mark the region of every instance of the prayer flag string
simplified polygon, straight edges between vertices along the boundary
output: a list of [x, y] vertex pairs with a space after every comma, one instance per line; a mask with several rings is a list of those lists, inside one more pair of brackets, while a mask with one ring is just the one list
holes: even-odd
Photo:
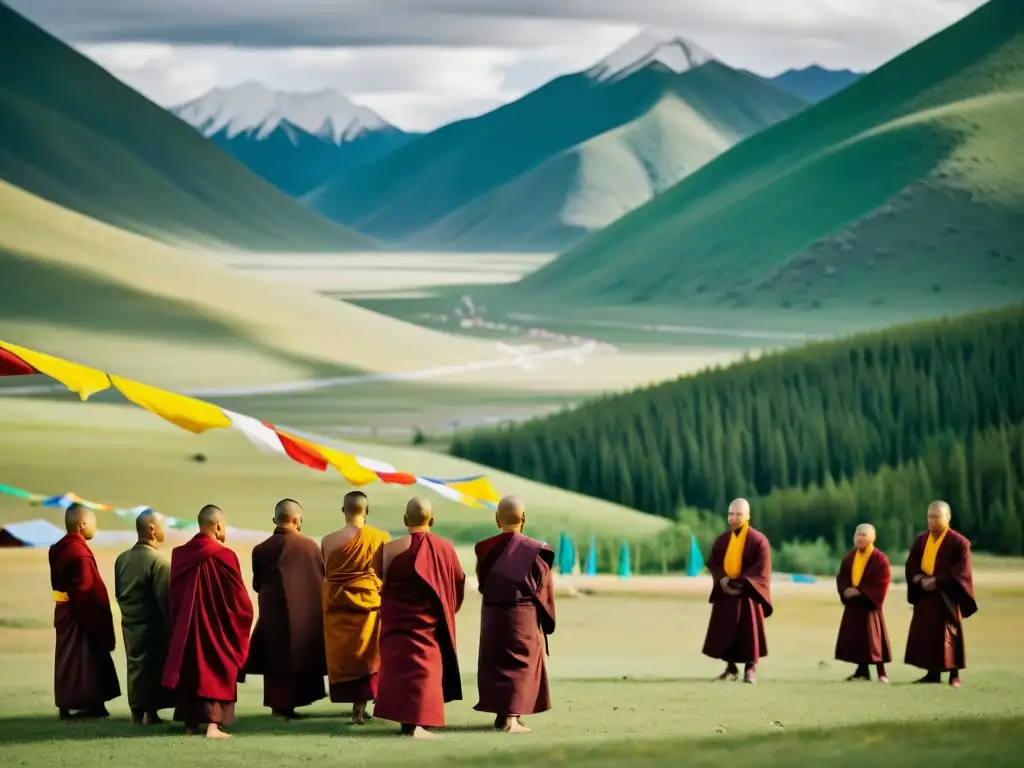
[[494, 509], [500, 497], [485, 475], [448, 479], [421, 476], [399, 470], [387, 463], [346, 453], [306, 438], [290, 434], [268, 422], [229, 410], [208, 402], [148, 385], [0, 340], [0, 376], [45, 375], [57, 381], [83, 399], [113, 387], [128, 401], [182, 429], [198, 434], [214, 429], [231, 428], [241, 433], [261, 452], [284, 456], [315, 471], [335, 470], [352, 486], [362, 486], [378, 480], [386, 484], [426, 487], [453, 501], [478, 509]]

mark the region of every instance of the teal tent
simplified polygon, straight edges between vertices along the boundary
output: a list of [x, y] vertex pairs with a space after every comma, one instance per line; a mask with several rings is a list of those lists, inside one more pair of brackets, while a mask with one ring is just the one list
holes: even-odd
[[623, 542], [620, 553], [618, 573], [620, 578], [627, 578], [631, 576], [630, 555], [628, 542]]
[[704, 560], [697, 541], [691, 531], [690, 536], [690, 553], [687, 565], [687, 576], [692, 577], [697, 576], [704, 568]]
[[590, 546], [586, 563], [585, 575], [589, 576], [595, 576], [597, 573], [597, 545], [596, 536], [591, 535]]

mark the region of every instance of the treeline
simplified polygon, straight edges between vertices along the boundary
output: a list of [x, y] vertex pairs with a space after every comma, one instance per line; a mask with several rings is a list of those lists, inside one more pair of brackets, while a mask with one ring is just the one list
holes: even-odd
[[686, 507], [721, 512], [736, 496], [759, 497], [759, 515], [774, 538], [812, 540], [820, 535], [837, 548], [854, 520], [867, 519], [905, 546], [910, 530], [922, 522], [921, 500], [933, 496], [949, 497], [961, 529], [987, 549], [1020, 553], [1019, 537], [1006, 540], [992, 526], [1012, 534], [1024, 517], [1019, 491], [1024, 479], [1018, 424], [1024, 423], [1024, 304], [1007, 309], [949, 320], [917, 324], [786, 351], [624, 394], [600, 398], [577, 409], [527, 423], [458, 435], [451, 446], [453, 454], [544, 482], [671, 518]]

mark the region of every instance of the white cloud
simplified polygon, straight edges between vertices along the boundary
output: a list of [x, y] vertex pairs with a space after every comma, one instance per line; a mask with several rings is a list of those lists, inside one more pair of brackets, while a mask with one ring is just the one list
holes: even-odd
[[78, 48], [150, 98], [164, 105], [182, 102], [216, 85], [228, 86], [252, 79], [280, 89], [309, 91], [334, 86], [404, 128], [422, 130], [499, 105], [560, 74], [585, 68], [643, 24], [674, 28], [727, 63], [768, 75], [814, 63], [833, 68], [872, 69], [980, 6], [985, 0], [582, 0], [346, 0], [329, 4], [320, 0], [7, 0], [13, 7]]

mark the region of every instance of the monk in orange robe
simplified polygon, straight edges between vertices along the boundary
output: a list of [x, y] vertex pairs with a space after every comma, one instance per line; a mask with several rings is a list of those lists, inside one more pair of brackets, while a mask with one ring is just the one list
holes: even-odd
[[477, 677], [479, 697], [475, 710], [496, 714], [494, 728], [512, 733], [531, 731], [521, 723], [520, 716], [548, 711], [551, 707], [545, 660], [547, 638], [555, 629], [554, 589], [551, 574], [555, 554], [547, 545], [523, 534], [526, 519], [524, 502], [515, 497], [506, 497], [499, 502], [495, 520], [501, 533], [476, 544], [477, 574], [482, 600], [481, 626]]
[[771, 564], [770, 548], [767, 538], [749, 525], [750, 507], [746, 499], [736, 499], [730, 505], [728, 512], [729, 531], [718, 538], [713, 545], [707, 564], [714, 581], [709, 600], [712, 610], [703, 650], [705, 655], [726, 661], [727, 667], [718, 680], [737, 680], [739, 671], [737, 664], [744, 663], [744, 683], [756, 683], [756, 665], [760, 659], [768, 655], [764, 622], [773, 612], [770, 590]]
[[289, 720], [301, 717], [295, 710], [325, 697], [324, 678], [326, 670], [320, 597], [324, 576], [324, 565], [320, 549], [315, 541], [301, 534], [303, 508], [293, 499], [282, 499], [275, 507], [273, 534], [265, 541], [255, 546], [252, 551], [253, 587], [258, 596], [259, 616], [250, 644], [244, 673], [264, 676], [263, 704], [270, 709], [273, 716]]
[[978, 608], [974, 596], [970, 541], [950, 528], [951, 512], [947, 502], [935, 501], [929, 507], [927, 513], [928, 530], [915, 538], [906, 563], [908, 602], [914, 606], [905, 655], [905, 663], [928, 671], [917, 683], [940, 683], [942, 671], [949, 671], [949, 685], [960, 688], [959, 672], [966, 667], [963, 621], [977, 612]]
[[105, 703], [122, 695], [111, 654], [116, 644], [110, 599], [93, 554], [87, 543], [96, 533], [96, 515], [85, 506], [76, 503], [69, 506], [65, 514], [66, 535], [49, 548], [48, 552], [51, 586], [55, 602], [54, 623], [56, 634], [54, 686], [56, 704], [61, 720], [77, 717], [109, 717]]
[[242, 576], [238, 556], [224, 545], [226, 538], [226, 517], [219, 507], [207, 505], [198, 513], [199, 533], [187, 543], [172, 550], [169, 598], [170, 643], [161, 684], [175, 692], [174, 720], [185, 723], [186, 734], [198, 734], [199, 724], [206, 723], [206, 738], [229, 738], [220, 726], [232, 723], [237, 696], [237, 682], [247, 656], [254, 611]]
[[837, 588], [844, 610], [838, 634], [835, 655], [836, 660], [857, 664], [857, 668], [847, 681], [871, 680], [869, 665], [875, 665], [879, 683], [888, 683], [885, 664], [892, 661], [890, 644], [883, 612], [883, 606], [891, 580], [890, 562], [885, 554], [874, 546], [876, 535], [874, 527], [868, 524], [861, 524], [855, 530], [854, 549], [843, 558], [837, 577]]
[[427, 499], [413, 498], [407, 505], [405, 519], [408, 535], [387, 543], [382, 548], [383, 585], [381, 611], [381, 666], [374, 716], [401, 723], [401, 733], [417, 738], [437, 737], [426, 728], [445, 726], [444, 703], [463, 698], [457, 657], [455, 616], [464, 599], [465, 576], [452, 543], [429, 532], [433, 522], [431, 506]]
[[322, 590], [322, 609], [330, 698], [333, 703], [352, 703], [352, 721], [359, 726], [368, 720], [367, 702], [376, 698], [380, 665], [380, 616], [382, 577], [381, 546], [391, 540], [388, 532], [366, 525], [369, 508], [367, 496], [359, 490], [345, 495], [342, 509], [346, 523], [344, 527], [323, 537], [321, 547], [326, 566], [326, 575]]

